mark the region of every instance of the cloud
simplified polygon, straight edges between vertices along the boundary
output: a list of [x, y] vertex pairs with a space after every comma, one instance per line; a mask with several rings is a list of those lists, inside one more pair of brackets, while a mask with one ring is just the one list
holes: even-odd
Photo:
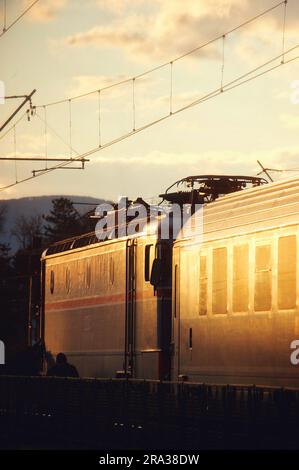
[[[72, 82], [70, 87], [66, 94], [69, 98], [69, 96], [78, 96], [82, 94], [88, 93], [94, 90], [98, 90], [112, 85], [127, 78], [122, 75], [112, 77], [103, 75], [80, 75], [72, 77]], [[97, 93], [91, 95], [90, 94], [91, 98], [97, 98]], [[121, 94], [120, 86], [115, 89]]]
[[85, 32], [79, 33], [69, 36], [65, 39], [65, 43], [72, 46], [87, 46], [110, 47], [126, 47], [130, 50], [137, 51], [141, 48], [147, 48], [147, 41], [148, 37], [146, 32], [150, 26], [150, 20], [146, 17], [135, 15], [131, 15], [124, 20], [120, 18], [110, 25], [104, 26], [97, 26]]
[[97, 164], [116, 165], [123, 165], [128, 167], [141, 166], [144, 170], [144, 167], [178, 167], [182, 178], [194, 170], [198, 174], [198, 168], [204, 168], [203, 173], [207, 174], [212, 173], [218, 174], [232, 172], [235, 174], [241, 173], [255, 175], [260, 169], [256, 161], [259, 160], [266, 166], [279, 169], [286, 169], [298, 165], [298, 157], [299, 147], [291, 146], [293, 147], [283, 147], [276, 149], [272, 149], [249, 152], [225, 150], [221, 151], [207, 151], [200, 154], [196, 153], [178, 153], [154, 151], [148, 153], [143, 156], [121, 156], [99, 156], [93, 158], [93, 163]]
[[[51, 20], [55, 18], [68, 4], [68, 0], [43, 0], [33, 7], [28, 13], [28, 17], [33, 21], [39, 22], [43, 22]], [[23, 9], [27, 8], [31, 3], [32, 5], [32, 0], [23, 0]]]
[[[110, 156], [100, 155], [94, 158], [87, 167], [87, 171], [90, 172], [90, 178], [95, 178], [93, 175], [99, 175], [98, 167], [102, 176], [101, 183], [102, 193], [113, 199], [117, 198], [118, 193], [132, 197], [155, 197], [173, 182], [188, 175], [205, 174], [245, 174], [254, 176], [261, 170], [256, 161], [261, 160], [266, 167], [281, 169], [299, 168], [298, 159], [299, 146], [292, 146], [272, 149], [248, 152], [226, 150], [222, 151], [207, 151], [200, 154], [189, 152], [182, 153], [153, 151], [143, 155], [133, 157], [129, 155], [110, 154]], [[289, 178], [296, 176], [296, 172], [270, 172], [274, 180]], [[95, 182], [98, 186], [98, 176]], [[115, 184], [110, 185], [112, 179]]]
[[[35, 153], [39, 156], [44, 153], [44, 135], [40, 133], [35, 133], [29, 134], [22, 132], [16, 127], [16, 148], [17, 156], [24, 156], [19, 152], [29, 152], [28, 156]], [[2, 152], [3, 156], [7, 156], [14, 157], [13, 142], [12, 133], [8, 133], [5, 137], [5, 141], [2, 144]], [[51, 138], [48, 132], [48, 143], [50, 142]]]
[[[139, 8], [143, 8], [142, 7], [147, 5], [148, 1], [149, 0], [95, 0], [94, 3], [103, 10], [105, 11], [109, 11], [116, 15], [121, 15], [129, 8], [135, 11]], [[156, 2], [157, 4], [158, 0], [151, 0], [152, 4]]]
[[[91, 46], [103, 48], [119, 47], [132, 58], [146, 60], [172, 58], [222, 34], [239, 24], [268, 8], [273, 6], [273, 0], [184, 0], [174, 0], [170, 1], [154, 0], [150, 3], [142, 0], [123, 1], [119, 0], [106, 1], [97, 0], [96, 4], [102, 9], [114, 12], [111, 22], [107, 25], [98, 25], [88, 30], [66, 37], [64, 42], [70, 46], [82, 47]], [[236, 32], [240, 44], [239, 54], [244, 57], [255, 58], [260, 46], [266, 45], [272, 41], [274, 33], [282, 31], [283, 5], [272, 12]], [[288, 8], [287, 27], [292, 34], [298, 26], [299, 5], [289, 4]], [[216, 43], [201, 50], [201, 55], [212, 58], [219, 58], [221, 43]], [[131, 10], [132, 2], [135, 7], [135, 13]], [[278, 42], [281, 44], [281, 35]], [[199, 56], [195, 53], [193, 57]]]

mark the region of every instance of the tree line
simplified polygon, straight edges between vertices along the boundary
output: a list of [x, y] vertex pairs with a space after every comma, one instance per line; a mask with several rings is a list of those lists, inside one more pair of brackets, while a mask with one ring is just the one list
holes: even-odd
[[[90, 211], [80, 215], [70, 199], [63, 197], [52, 199], [52, 207], [48, 215], [33, 214], [28, 217], [22, 215], [17, 218], [11, 231], [11, 236], [17, 240], [19, 248], [13, 255], [9, 243], [0, 243], [0, 339], [6, 343], [7, 356], [12, 356], [35, 342], [38, 337], [38, 321], [40, 298], [40, 258], [43, 250], [54, 242], [89, 232], [94, 231], [94, 223], [90, 217]], [[0, 236], [4, 231], [6, 216], [6, 209], [3, 205], [0, 209]]]

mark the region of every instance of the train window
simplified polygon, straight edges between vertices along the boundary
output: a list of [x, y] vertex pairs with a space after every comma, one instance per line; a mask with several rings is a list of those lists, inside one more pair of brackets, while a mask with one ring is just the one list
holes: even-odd
[[151, 254], [151, 250], [153, 246], [152, 244], [145, 246], [145, 250], [144, 267], [144, 275], [145, 281], [150, 281], [150, 266]]
[[224, 246], [223, 248], [217, 248], [213, 250], [213, 266], [212, 289], [212, 312], [215, 314], [223, 314], [227, 313], [227, 250]]
[[248, 299], [249, 293], [248, 289], [249, 275], [249, 246], [245, 244], [243, 245], [234, 246], [233, 251], [233, 312], [246, 312], [248, 309]]
[[52, 295], [54, 292], [54, 285], [55, 287], [54, 279], [55, 281], [54, 276], [54, 272], [55, 271], [51, 270], [50, 277], [50, 291]]
[[193, 345], [193, 335], [192, 328], [189, 328], [189, 349], [192, 349]]
[[179, 297], [179, 277], [178, 270], [178, 266], [176, 263], [175, 267], [174, 276], [174, 288], [175, 286], [174, 295], [174, 317], [176, 318], [178, 313]]
[[280, 237], [278, 241], [278, 309], [288, 309], [295, 308], [296, 304], [296, 236], [294, 235]]
[[67, 266], [65, 273], [65, 282], [66, 292], [69, 293], [70, 291], [71, 280], [70, 271], [68, 267]]
[[114, 282], [114, 261], [111, 256], [110, 258], [109, 267], [109, 273], [110, 283], [113, 284]]
[[91, 266], [90, 262], [87, 262], [86, 269], [86, 287], [89, 289], [91, 285]]
[[255, 311], [265, 311], [271, 309], [272, 293], [272, 272], [271, 249], [271, 245], [260, 245], [256, 246], [255, 257], [255, 290], [254, 305]]
[[156, 247], [157, 251], [156, 252], [156, 257], [160, 258], [162, 261], [162, 270], [161, 277], [162, 275], [162, 280], [167, 286], [167, 283], [171, 283], [172, 261], [171, 255], [172, 255], [169, 245], [167, 242], [159, 242]]
[[207, 256], [205, 255], [200, 255], [200, 276], [199, 281], [200, 285], [199, 296], [199, 314], [202, 315], [206, 315], [207, 313]]

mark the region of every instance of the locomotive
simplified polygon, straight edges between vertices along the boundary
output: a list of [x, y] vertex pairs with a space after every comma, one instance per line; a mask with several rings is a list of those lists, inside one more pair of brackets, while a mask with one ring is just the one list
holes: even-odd
[[[191, 223], [199, 205], [202, 212], [202, 231], [173, 231], [167, 240], [161, 237], [161, 223], [167, 211], [158, 212], [153, 224], [147, 217], [135, 235], [117, 236], [117, 223], [105, 240], [99, 241], [94, 233], [56, 243], [43, 252], [42, 261], [43, 308], [41, 335], [47, 348], [54, 356], [62, 350], [78, 368], [81, 377], [126, 377], [165, 380], [186, 380], [199, 382], [299, 387], [299, 371], [291, 361], [291, 344], [299, 337], [298, 280], [299, 178], [267, 184], [263, 178], [209, 175], [183, 178], [161, 196], [165, 204], [177, 202], [181, 207], [188, 203]], [[151, 223], [151, 231], [146, 230]]]
[[[54, 356], [60, 351], [65, 352], [78, 369], [81, 376], [98, 377], [127, 377], [160, 378], [169, 379], [170, 368], [171, 284], [171, 241], [158, 239], [159, 223], [157, 218], [147, 233], [144, 229], [149, 225], [146, 217], [135, 236], [108, 235], [107, 240], [99, 242], [97, 235], [93, 233], [54, 244], [46, 250], [42, 257], [42, 271], [44, 291], [42, 335], [47, 348]], [[152, 268], [155, 259], [163, 260], [163, 268], [157, 288], [153, 288], [151, 281]], [[117, 232], [121, 229], [117, 224]]]

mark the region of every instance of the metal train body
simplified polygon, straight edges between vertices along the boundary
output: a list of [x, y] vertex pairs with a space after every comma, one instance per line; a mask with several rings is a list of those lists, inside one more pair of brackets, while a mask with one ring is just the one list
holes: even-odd
[[299, 179], [276, 183], [227, 195], [204, 207], [204, 222], [202, 239], [196, 236], [177, 239], [174, 244], [173, 255], [173, 325], [172, 332], [175, 351], [173, 362], [173, 377], [184, 376], [190, 381], [288, 386], [299, 387], [299, 367], [292, 364], [290, 358], [292, 353], [291, 344], [295, 339], [299, 339], [298, 274], [299, 224]]
[[[47, 349], [54, 355], [62, 350], [79, 369], [80, 376], [94, 376], [115, 377], [118, 370], [136, 378], [181, 379], [199, 382], [299, 386], [299, 367], [291, 364], [291, 341], [299, 339], [298, 274], [299, 214], [299, 178], [241, 191], [224, 196], [203, 206], [203, 235], [178, 236], [174, 242], [163, 243], [156, 235], [110, 240], [92, 245], [43, 256], [44, 276], [44, 337]], [[159, 257], [168, 274], [156, 289], [149, 283], [149, 272], [155, 257]]]
[[[171, 315], [171, 259], [168, 242], [159, 241], [156, 234], [150, 235], [139, 234], [133, 237], [126, 237], [99, 242], [86, 246], [75, 248], [73, 243], [72, 249], [43, 256], [44, 284], [44, 311], [43, 334], [47, 349], [54, 356], [62, 350], [66, 354], [70, 362], [76, 365], [81, 376], [90, 377], [108, 377], [123, 376], [158, 379], [169, 379], [169, 354]], [[154, 258], [163, 256], [170, 260], [167, 273], [159, 289], [154, 289], [150, 282], [150, 271]]]

